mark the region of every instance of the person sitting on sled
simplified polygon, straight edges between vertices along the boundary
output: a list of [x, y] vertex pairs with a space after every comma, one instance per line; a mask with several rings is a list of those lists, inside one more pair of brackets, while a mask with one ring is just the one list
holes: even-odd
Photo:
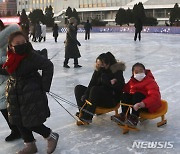
[[88, 123], [92, 122], [93, 115], [97, 106], [99, 107], [110, 108], [115, 107], [120, 100], [120, 95], [118, 95], [122, 93], [122, 88], [124, 87], [125, 81], [123, 76], [123, 72], [125, 69], [125, 64], [122, 62], [117, 62], [113, 54], [109, 52], [105, 53], [103, 53], [98, 56], [96, 60], [96, 67], [89, 84], [88, 87], [86, 87], [82, 85], [77, 85], [75, 88], [75, 95], [77, 103], [79, 110], [84, 104], [87, 99], [92, 105], [87, 104], [83, 109], [81, 118], [78, 116], [78, 112], [77, 115], [81, 121]]
[[152, 113], [157, 111], [157, 109], [161, 107], [161, 97], [159, 89], [159, 87], [156, 82], [150, 70], [145, 69], [145, 66], [141, 63], [135, 63], [132, 67], [132, 76], [128, 83], [124, 85], [122, 99], [122, 103], [133, 105], [132, 112], [127, 114], [127, 118], [126, 115], [127, 110], [128, 112], [128, 106], [126, 106], [122, 105], [122, 114], [121, 112], [118, 116], [114, 116], [113, 115], [112, 120], [123, 125], [126, 124], [131, 127], [136, 127], [139, 121], [140, 110], [141, 111], [143, 110]]

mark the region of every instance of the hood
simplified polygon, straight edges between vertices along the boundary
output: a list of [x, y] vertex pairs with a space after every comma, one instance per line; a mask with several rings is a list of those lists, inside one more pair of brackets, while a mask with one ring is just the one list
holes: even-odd
[[[122, 71], [126, 71], [125, 70], [126, 67], [124, 62], [118, 62], [110, 66], [110, 71], [111, 69], [112, 73], [114, 73], [120, 70]], [[95, 70], [97, 71], [100, 70], [96, 67], [96, 63], [95, 65]]]
[[145, 73], [147, 77], [151, 77], [150, 78], [154, 79], [154, 77], [150, 70], [146, 69]]
[[123, 71], [125, 71], [126, 67], [124, 62], [118, 62], [110, 66], [110, 71], [111, 69], [112, 73], [114, 73], [120, 70]]

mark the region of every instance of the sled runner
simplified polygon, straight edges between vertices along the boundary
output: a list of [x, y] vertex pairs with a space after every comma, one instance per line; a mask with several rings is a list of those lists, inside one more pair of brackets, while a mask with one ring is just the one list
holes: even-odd
[[[99, 115], [102, 114], [108, 113], [114, 111], [116, 116], [118, 115], [118, 110], [120, 106], [120, 103], [118, 103], [115, 107], [111, 108], [96, 107], [95, 114]], [[82, 115], [82, 112], [83, 108], [87, 105], [85, 104], [93, 105], [87, 100], [86, 100], [84, 105], [82, 107], [79, 113], [79, 119]], [[82, 125], [87, 125], [90, 124], [83, 121], [79, 120], [78, 120], [76, 124], [79, 126]]]
[[[151, 113], [147, 112], [144, 111], [140, 113], [140, 120], [141, 122], [148, 119], [153, 119], [161, 117], [161, 121], [157, 123], [157, 127], [159, 127], [167, 123], [167, 120], [165, 118], [165, 114], [167, 113], [168, 105], [166, 101], [165, 100], [161, 100], [162, 104], [162, 105], [155, 113]], [[135, 127], [134, 129], [134, 127], [130, 127], [126, 124], [123, 125], [118, 123], [119, 127], [123, 129], [123, 134], [125, 134], [129, 132], [129, 130], [135, 131], [139, 131], [139, 129]], [[132, 109], [133, 105], [132, 105], [121, 103], [119, 104], [122, 105], [128, 106], [128, 109], [126, 113], [126, 117], [127, 119], [127, 114], [129, 111], [131, 107]], [[112, 116], [111, 119], [112, 121]]]

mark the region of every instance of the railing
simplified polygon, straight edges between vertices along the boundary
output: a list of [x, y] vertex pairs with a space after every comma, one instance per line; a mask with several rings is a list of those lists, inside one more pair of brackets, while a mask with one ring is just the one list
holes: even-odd
[[[164, 26], [144, 26], [142, 32], [145, 33], [159, 33], [176, 34], [180, 34], [180, 27], [176, 27]], [[105, 27], [93, 27], [92, 31], [90, 32], [99, 33], [110, 33], [117, 32], [124, 33], [122, 32], [129, 33], [134, 33], [135, 29], [133, 26], [122, 27], [116, 26], [107, 26]], [[64, 33], [68, 30], [67, 29], [66, 27], [60, 27], [60, 32]], [[78, 32], [80, 33], [84, 33], [85, 32], [84, 28], [78, 28]]]

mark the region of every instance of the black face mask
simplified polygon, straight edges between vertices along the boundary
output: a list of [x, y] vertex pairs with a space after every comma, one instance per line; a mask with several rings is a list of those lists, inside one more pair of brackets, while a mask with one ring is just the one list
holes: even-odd
[[32, 46], [30, 42], [29, 42], [19, 45], [14, 46], [15, 49], [15, 53], [21, 55], [26, 54], [24, 53], [28, 53], [32, 50]]

